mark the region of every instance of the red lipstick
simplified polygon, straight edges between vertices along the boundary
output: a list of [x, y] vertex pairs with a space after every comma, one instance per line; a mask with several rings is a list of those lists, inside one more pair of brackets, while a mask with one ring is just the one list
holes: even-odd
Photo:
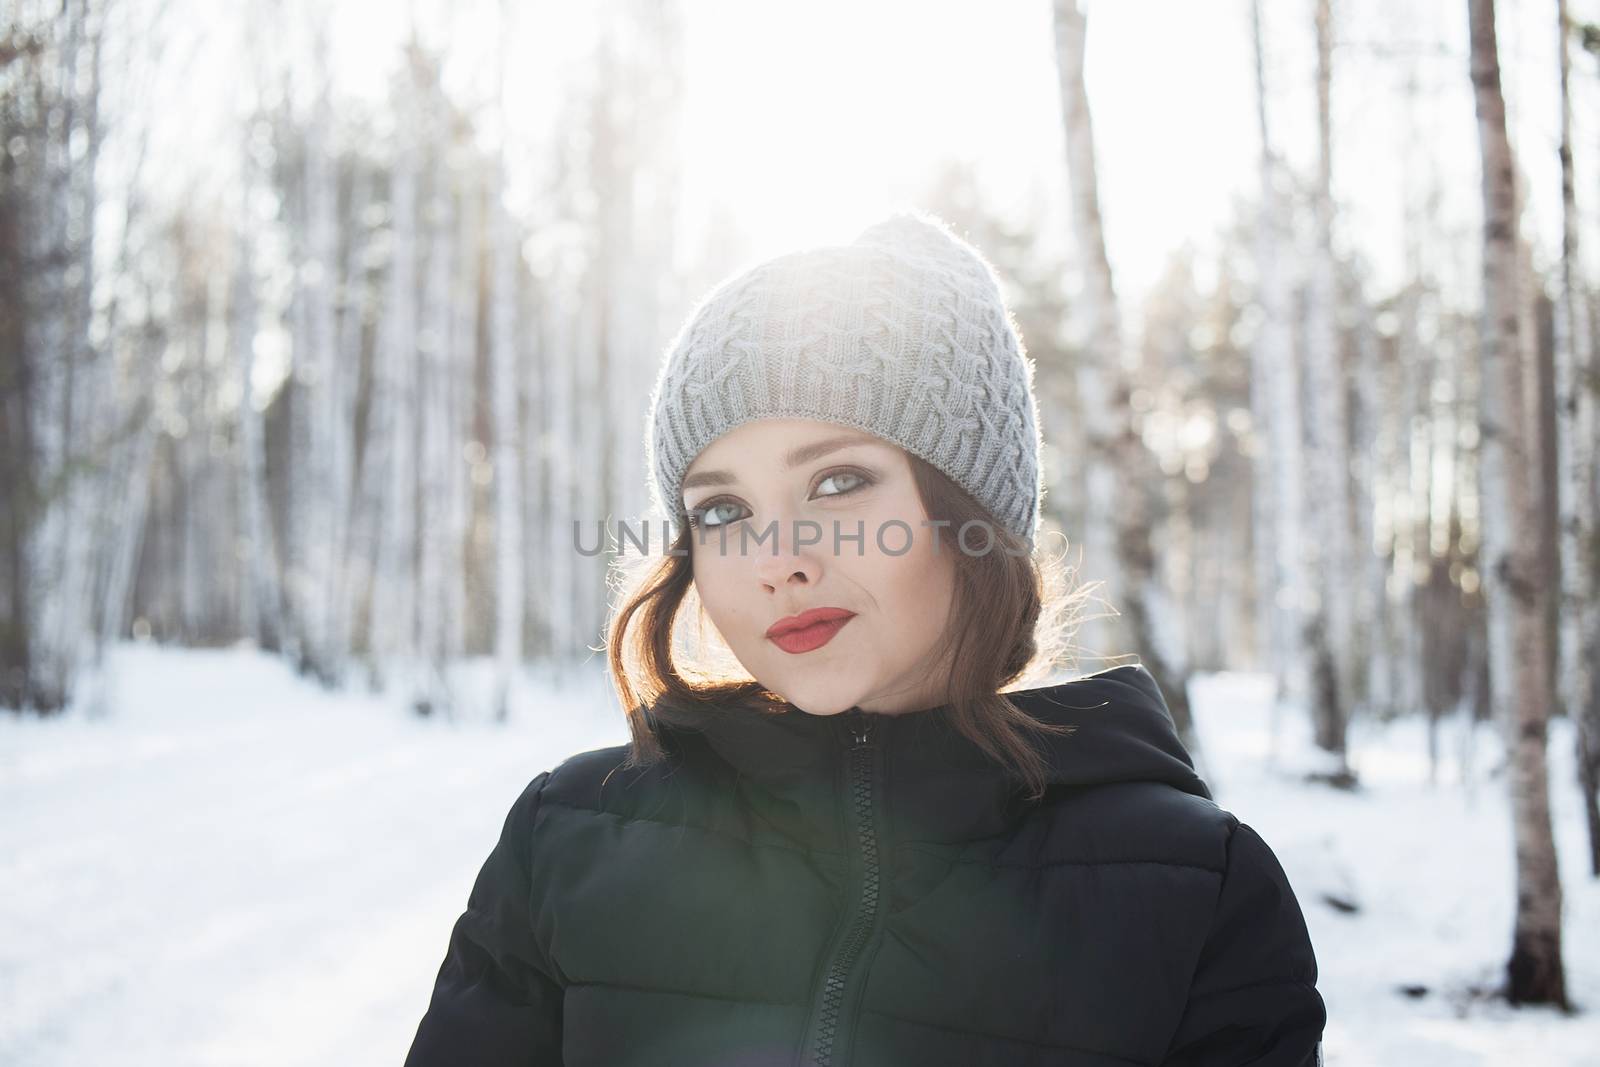
[[766, 632], [766, 636], [782, 649], [792, 654], [805, 653], [826, 645], [856, 614], [845, 609], [824, 607], [811, 609], [800, 614], [779, 620]]

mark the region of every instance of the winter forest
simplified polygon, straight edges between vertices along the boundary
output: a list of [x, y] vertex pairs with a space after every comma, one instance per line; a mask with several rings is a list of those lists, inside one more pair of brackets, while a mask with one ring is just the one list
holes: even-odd
[[1596, 0], [1222, 0], [1041, 0], [771, 4], [718, 1], [0, 0], [0, 807], [0, 1064], [399, 1063], [498, 816], [530, 776], [576, 751], [626, 739], [602, 653], [619, 552], [613, 523], [649, 518], [643, 426], [662, 347], [709, 288], [754, 260], [851, 236], [899, 205], [939, 214], [994, 262], [1035, 369], [1046, 485], [1043, 545], [1098, 591], [1067, 676], [1134, 659], [1149, 667], [1217, 800], [1272, 839], [1304, 907], [1322, 970], [1328, 1064], [1600, 1064], [1600, 6]]

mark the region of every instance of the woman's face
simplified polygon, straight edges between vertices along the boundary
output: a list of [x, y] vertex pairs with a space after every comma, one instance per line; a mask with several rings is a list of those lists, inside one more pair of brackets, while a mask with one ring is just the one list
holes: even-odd
[[[845, 426], [806, 419], [760, 419], [719, 436], [687, 469], [682, 496], [695, 527], [690, 548], [695, 584], [708, 616], [746, 670], [767, 689], [809, 714], [833, 715], [855, 706], [882, 714], [919, 710], [944, 703], [943, 669], [932, 657], [949, 615], [955, 572], [953, 531], [928, 527], [907, 453], [879, 438]], [[773, 624], [816, 609], [841, 609], [849, 618], [802, 633], [770, 633]]]

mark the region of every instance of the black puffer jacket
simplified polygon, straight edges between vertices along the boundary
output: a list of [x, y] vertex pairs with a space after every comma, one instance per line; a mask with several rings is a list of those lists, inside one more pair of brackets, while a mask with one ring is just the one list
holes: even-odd
[[727, 713], [667, 733], [673, 761], [650, 769], [620, 770], [624, 746], [582, 753], [535, 777], [515, 803], [454, 930], [407, 1067], [498, 1065], [589, 1067], [1064, 1067], [1144, 1064], [1317, 1067], [1325, 1015], [1308, 928], [1279, 863], [1260, 835], [1214, 803], [1175, 733], [1160, 691], [1144, 668], [1131, 666], [1010, 696], [1033, 715], [1079, 728], [1050, 742], [1051, 789], [1032, 805], [936, 709], [902, 716]]

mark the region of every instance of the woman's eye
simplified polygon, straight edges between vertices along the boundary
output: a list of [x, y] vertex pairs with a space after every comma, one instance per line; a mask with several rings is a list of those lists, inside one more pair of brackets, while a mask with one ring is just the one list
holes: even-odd
[[690, 526], [698, 526], [715, 527], [727, 524], [737, 520], [731, 517], [718, 516], [718, 509], [725, 508], [738, 508], [731, 501], [714, 502], [695, 511], [690, 514]]
[[819, 490], [824, 486], [842, 479], [846, 483], [845, 488], [822, 494], [823, 495], [842, 495], [860, 487], [867, 480], [856, 472], [844, 471], [830, 473], [818, 485]]

